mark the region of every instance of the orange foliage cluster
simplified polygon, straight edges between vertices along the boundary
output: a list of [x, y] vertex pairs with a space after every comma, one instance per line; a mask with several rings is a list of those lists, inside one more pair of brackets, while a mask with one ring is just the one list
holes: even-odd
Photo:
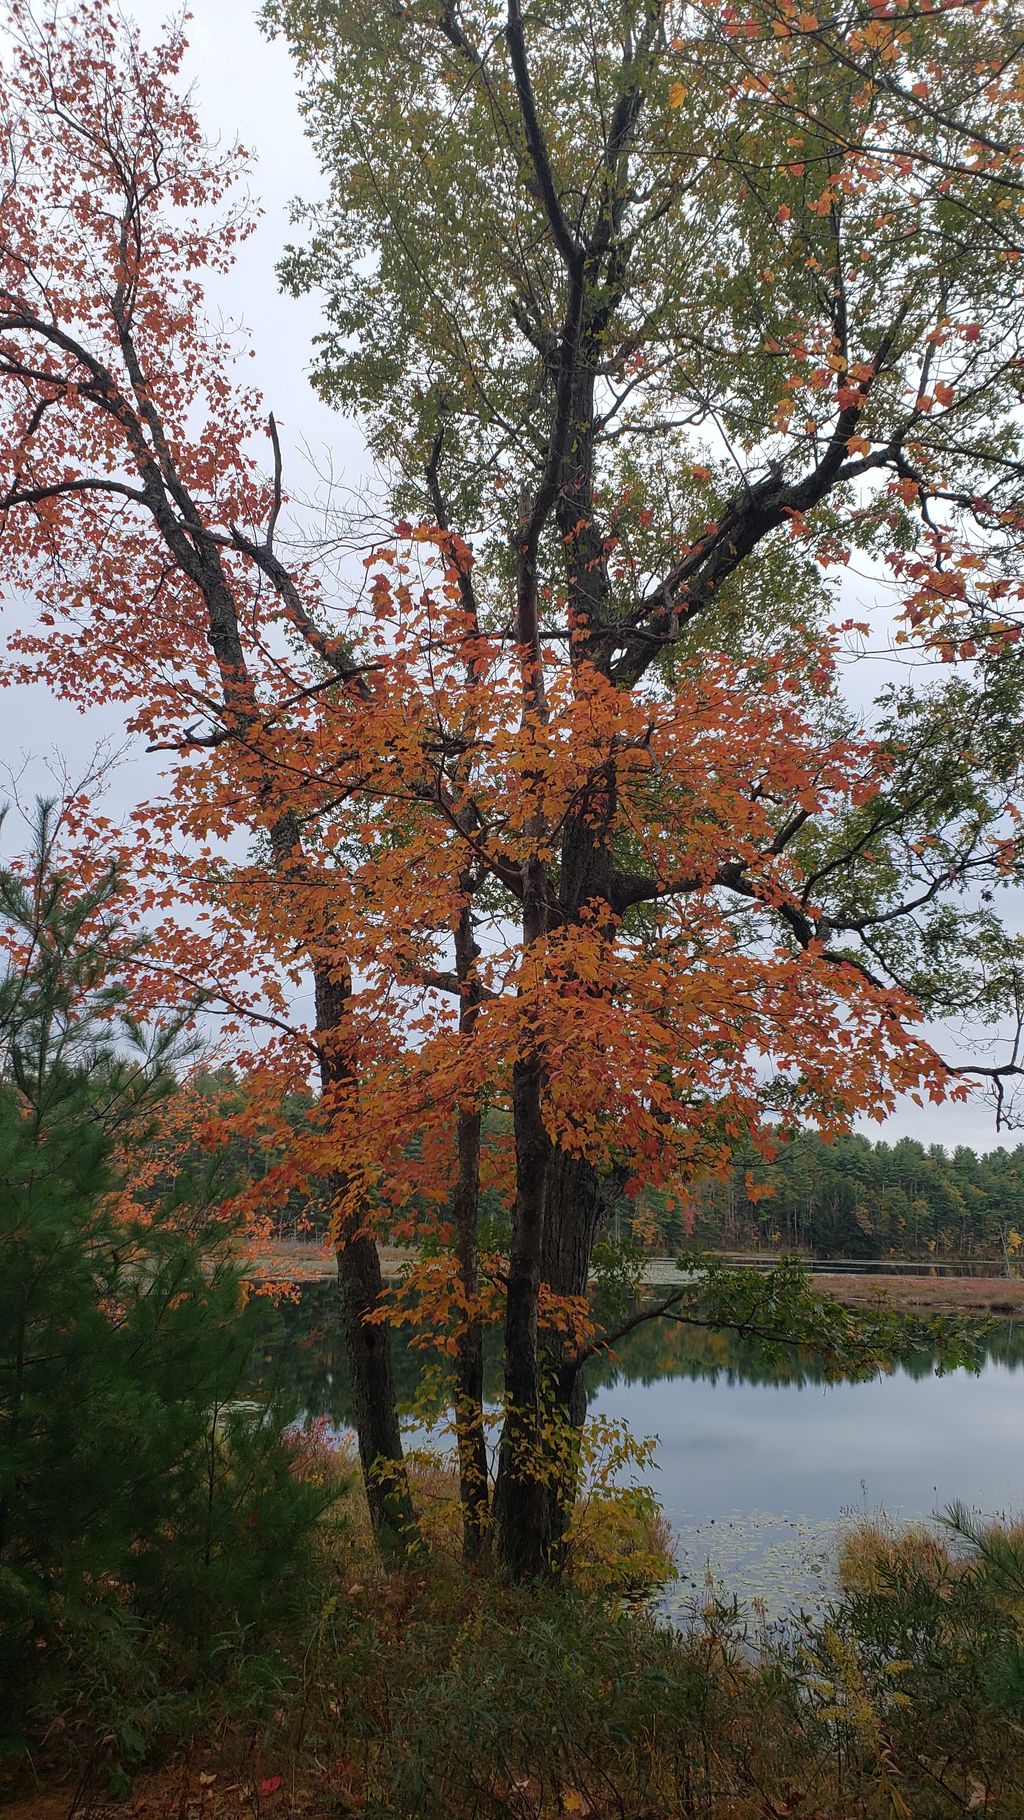
[[[785, 1115], [837, 1131], [859, 1114], [882, 1115], [905, 1089], [939, 1099], [949, 1084], [907, 998], [787, 931], [794, 916], [813, 922], [796, 848], [780, 831], [872, 799], [889, 762], [869, 738], [823, 735], [816, 705], [831, 686], [834, 652], [827, 640], [802, 664], [760, 651], [744, 662], [713, 649], [674, 682], [624, 691], [566, 646], [530, 654], [465, 606], [473, 554], [452, 534], [409, 524], [370, 563], [362, 596], [339, 608], [314, 564], [286, 562], [274, 542], [282, 485], [264, 472], [260, 401], [232, 375], [232, 351], [203, 321], [201, 273], [224, 266], [251, 223], [241, 208], [211, 223], [245, 157], [209, 149], [176, 85], [184, 45], [179, 32], [148, 53], [99, 0], [82, 0], [57, 35], [14, 0], [7, 10], [18, 40], [0, 110], [0, 132], [17, 177], [0, 200], [0, 440], [8, 598], [39, 601], [38, 622], [15, 633], [6, 678], [43, 680], [67, 700], [124, 702], [133, 732], [171, 755], [165, 792], [119, 830], [84, 803], [74, 822], [81, 865], [121, 861], [134, 918], [156, 930], [137, 988], [144, 1011], [196, 991], [222, 1016], [221, 1044], [247, 1075], [243, 1107], [231, 1117], [280, 1158], [245, 1200], [251, 1216], [318, 1177], [335, 1180], [338, 1226], [366, 1223], [402, 1240], [444, 1225], [453, 1187], [453, 1110], [508, 1107], [516, 1059], [541, 1058], [547, 1133], [562, 1150], [624, 1173], [633, 1191], [722, 1167], [737, 1136], [761, 1131], [767, 1083]], [[566, 819], [580, 816], [650, 890], [561, 912], [553, 880]], [[840, 411], [865, 403], [875, 369], [848, 371], [810, 336], [794, 344], [782, 416], [803, 411], [808, 388], [833, 386]], [[951, 563], [905, 563], [911, 624], [963, 597], [971, 564], [963, 551]], [[451, 972], [451, 936], [470, 893], [478, 897], [477, 1019], [461, 1030]], [[525, 868], [549, 878], [548, 932], [524, 944], [517, 909]], [[458, 1317], [459, 1279], [444, 1263], [429, 1263], [416, 1281], [436, 1323]], [[319, 1066], [324, 1087], [301, 1138], [282, 1125], [281, 1093], [305, 1086]], [[515, 1155], [500, 1129], [484, 1160], [490, 1183], [510, 1203]], [[320, 1022], [307, 997], [310, 971], [343, 1002], [343, 1014]], [[210, 1113], [184, 1096], [170, 1114], [202, 1141]], [[543, 685], [544, 713], [524, 713], [524, 664]], [[817, 22], [783, 7], [778, 32], [808, 33]], [[840, 181], [870, 181], [854, 159]], [[895, 29], [881, 15], [862, 35]], [[555, 1314], [578, 1331], [578, 1308]]]

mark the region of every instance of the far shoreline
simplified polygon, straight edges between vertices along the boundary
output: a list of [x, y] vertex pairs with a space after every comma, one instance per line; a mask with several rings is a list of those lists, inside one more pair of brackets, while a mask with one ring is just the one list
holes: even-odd
[[[886, 1270], [887, 1260], [871, 1260], [871, 1274], [862, 1274], [856, 1269], [861, 1260], [849, 1260], [849, 1271], [815, 1272], [814, 1281], [822, 1292], [853, 1308], [883, 1307], [914, 1315], [957, 1314], [1010, 1317], [1024, 1313], [1024, 1278], [955, 1276], [950, 1274], [931, 1274], [928, 1262], [900, 1260], [898, 1269]], [[246, 1276], [256, 1287], [297, 1286], [332, 1280], [336, 1271], [334, 1250], [311, 1241], [283, 1240], [256, 1250], [247, 1261]], [[414, 1254], [401, 1248], [383, 1245], [379, 1248], [385, 1280], [396, 1279]], [[673, 1260], [652, 1258], [648, 1287], [665, 1286]], [[770, 1268], [774, 1260], [764, 1253], [759, 1258], [744, 1258], [742, 1262]]]

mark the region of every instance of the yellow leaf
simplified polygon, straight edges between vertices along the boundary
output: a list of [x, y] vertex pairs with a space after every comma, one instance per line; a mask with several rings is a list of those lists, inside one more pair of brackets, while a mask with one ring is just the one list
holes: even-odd
[[668, 104], [670, 108], [677, 108], [682, 106], [686, 99], [688, 91], [684, 85], [677, 82], [670, 87], [668, 97]]

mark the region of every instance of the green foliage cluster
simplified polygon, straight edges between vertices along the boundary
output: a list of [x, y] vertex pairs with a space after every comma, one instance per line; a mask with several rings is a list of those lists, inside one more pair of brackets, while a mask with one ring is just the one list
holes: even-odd
[[174, 1028], [152, 1036], [115, 1021], [122, 1002], [119, 974], [133, 951], [116, 922], [117, 877], [78, 887], [53, 862], [53, 815], [42, 809], [30, 866], [0, 869], [6, 965], [0, 984], [0, 1576], [0, 1730], [8, 1750], [55, 1710], [72, 1736], [78, 1719], [121, 1760], [140, 1755], [175, 1703], [187, 1713], [241, 1642], [254, 1654], [300, 1617], [307, 1594], [303, 1568], [315, 1522], [337, 1492], [295, 1477], [283, 1410], [238, 1407], [259, 1323], [225, 1243], [205, 1253], [177, 1222], [178, 1206], [157, 1207], [147, 1220], [120, 1217], [116, 1204], [115, 1134], [144, 1133], [147, 1108], [173, 1084]]
[[995, 1532], [973, 1539], [964, 1527], [965, 1560], [942, 1581], [910, 1572], [871, 1593], [847, 1592], [825, 1618], [770, 1640], [748, 1629], [741, 1614], [709, 1593], [688, 1632], [664, 1626], [652, 1615], [563, 1587], [512, 1587], [439, 1556], [429, 1575], [412, 1568], [383, 1574], [343, 1543], [318, 1579], [320, 1608], [293, 1636], [290, 1656], [274, 1684], [274, 1719], [261, 1725], [242, 1701], [246, 1662], [230, 1691], [211, 1703], [200, 1755], [160, 1771], [154, 1789], [175, 1777], [183, 1812], [202, 1798], [216, 1814], [219, 1788], [231, 1788], [224, 1811], [238, 1811], [239, 1796], [261, 1815], [326, 1820], [352, 1814], [374, 1820], [542, 1820], [573, 1813], [614, 1820], [757, 1820], [787, 1814], [820, 1820], [950, 1820], [987, 1805], [1010, 1820], [1024, 1816], [1024, 1778], [1018, 1744], [1022, 1717], [1019, 1591], [1009, 1587], [996, 1557], [1009, 1548], [1020, 1574], [1020, 1545]]
[[737, 1148], [728, 1179], [697, 1182], [689, 1190], [693, 1232], [688, 1234], [681, 1210], [650, 1197], [649, 1211], [668, 1250], [688, 1244], [729, 1250], [769, 1244], [783, 1251], [804, 1250], [820, 1256], [884, 1257], [897, 1256], [982, 1257], [1002, 1263], [1006, 1245], [1014, 1253], [1013, 1232], [1024, 1231], [1024, 1145], [978, 1154], [962, 1144], [952, 1152], [905, 1137], [892, 1144], [853, 1134], [829, 1144], [812, 1132], [802, 1132], [780, 1148], [772, 1164], [748, 1148]]

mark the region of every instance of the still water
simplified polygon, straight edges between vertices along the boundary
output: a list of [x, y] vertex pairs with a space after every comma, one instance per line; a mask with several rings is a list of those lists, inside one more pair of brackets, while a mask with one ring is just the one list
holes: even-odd
[[[724, 1336], [653, 1322], [622, 1341], [616, 1361], [602, 1361], [590, 1376], [590, 1411], [623, 1420], [636, 1436], [657, 1436], [653, 1471], [646, 1476], [676, 1534], [680, 1579], [670, 1597], [681, 1607], [710, 1579], [730, 1594], [763, 1600], [768, 1608], [819, 1603], [830, 1589], [836, 1534], [851, 1516], [883, 1511], [892, 1519], [930, 1517], [956, 1499], [993, 1514], [1024, 1511], [1024, 1323], [1002, 1323], [982, 1345], [982, 1369], [937, 1375], [934, 1360], [924, 1352], [890, 1374], [866, 1383], [827, 1383], [819, 1367], [796, 1354], [769, 1366], [754, 1345]], [[254, 1366], [255, 1382], [283, 1381], [310, 1415], [328, 1414], [340, 1429], [349, 1425], [348, 1395], [331, 1288], [318, 1284], [276, 1311], [267, 1345]], [[422, 1356], [407, 1351], [396, 1360], [400, 1394], [411, 1402], [422, 1370]], [[490, 1364], [497, 1367], [498, 1343], [495, 1335]]]

